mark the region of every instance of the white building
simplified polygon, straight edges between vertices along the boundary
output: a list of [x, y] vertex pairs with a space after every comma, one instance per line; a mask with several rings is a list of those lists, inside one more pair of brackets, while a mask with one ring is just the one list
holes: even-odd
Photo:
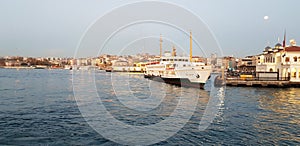
[[[266, 47], [262, 54], [257, 56], [257, 59], [256, 72], [277, 73], [278, 80], [279, 79], [288, 79], [291, 81], [296, 82], [300, 82], [300, 47], [296, 46], [296, 42], [293, 40], [290, 41], [290, 46], [285, 47], [280, 44], [280, 43], [276, 44], [274, 48], [269, 47]], [[274, 77], [274, 74], [271, 76]]]

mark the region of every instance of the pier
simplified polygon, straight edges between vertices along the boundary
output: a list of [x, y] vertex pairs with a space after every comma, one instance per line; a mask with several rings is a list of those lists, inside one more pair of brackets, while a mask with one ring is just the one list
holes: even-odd
[[226, 85], [228, 86], [245, 87], [277, 87], [281, 88], [296, 87], [300, 87], [300, 82], [282, 81], [284, 80], [278, 81], [267, 81], [251, 80], [233, 79], [227, 79], [226, 81]]

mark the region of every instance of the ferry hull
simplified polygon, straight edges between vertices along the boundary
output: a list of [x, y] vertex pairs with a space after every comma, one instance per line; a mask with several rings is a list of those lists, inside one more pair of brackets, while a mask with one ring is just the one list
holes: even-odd
[[159, 76], [145, 75], [144, 74], [144, 78], [147, 78], [154, 81], [163, 82], [174, 85], [182, 87], [189, 87], [201, 89], [205, 89], [204, 88], [205, 83], [199, 83], [189, 82], [191, 81], [187, 78], [164, 78]]

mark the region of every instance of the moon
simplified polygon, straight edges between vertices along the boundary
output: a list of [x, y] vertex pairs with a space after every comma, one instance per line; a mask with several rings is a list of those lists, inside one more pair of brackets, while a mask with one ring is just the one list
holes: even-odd
[[264, 20], [268, 20], [269, 18], [269, 16], [264, 16]]

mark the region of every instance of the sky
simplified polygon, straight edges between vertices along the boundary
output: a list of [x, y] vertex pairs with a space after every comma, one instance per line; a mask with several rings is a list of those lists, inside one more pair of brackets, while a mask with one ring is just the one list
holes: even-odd
[[[143, 17], [150, 12], [146, 10], [149, 0], [62, 0], [0, 0], [0, 56], [21, 56], [44, 57], [54, 56], [55, 57], [68, 57], [79, 56], [84, 57], [102, 54], [128, 54], [142, 53], [159, 54], [159, 35], [161, 34], [164, 40], [163, 45], [164, 50], [169, 50], [174, 46], [183, 54], [187, 54], [189, 43], [189, 37], [180, 30], [187, 32], [191, 31], [199, 43], [193, 42], [197, 53], [201, 55], [215, 53], [222, 56], [227, 56], [242, 57], [250, 55], [260, 54], [264, 48], [268, 45], [272, 47], [278, 42], [282, 42], [285, 29], [287, 36], [287, 40], [291, 39], [300, 40], [300, 18], [297, 14], [297, 10], [300, 4], [298, 0], [229, 0], [156, 0], [153, 2], [169, 5], [171, 6], [153, 8], [149, 5], [153, 11], [153, 15], [161, 13], [161, 19], [167, 23], [147, 22], [139, 24], [134, 24], [120, 30], [103, 45], [104, 40], [108, 38], [108, 34], [112, 34], [112, 30], [118, 30], [122, 24], [129, 23], [132, 17]], [[91, 30], [98, 33], [92, 39], [100, 44], [94, 46], [85, 44]], [[212, 35], [216, 44], [219, 48], [205, 44], [208, 40], [212, 40], [212, 37], [206, 35]], [[132, 9], [131, 5], [135, 3], [139, 3], [146, 7]], [[198, 20], [185, 16], [185, 12], [189, 12], [191, 16], [197, 16]], [[176, 28], [166, 24], [171, 23], [181, 27]], [[172, 11], [172, 8], [178, 8], [177, 12]], [[109, 15], [110, 19], [103, 19]], [[270, 18], [264, 19], [265, 15]], [[90, 49], [85, 49], [81, 47], [87, 47]], [[211, 34], [205, 31], [208, 30]]]

